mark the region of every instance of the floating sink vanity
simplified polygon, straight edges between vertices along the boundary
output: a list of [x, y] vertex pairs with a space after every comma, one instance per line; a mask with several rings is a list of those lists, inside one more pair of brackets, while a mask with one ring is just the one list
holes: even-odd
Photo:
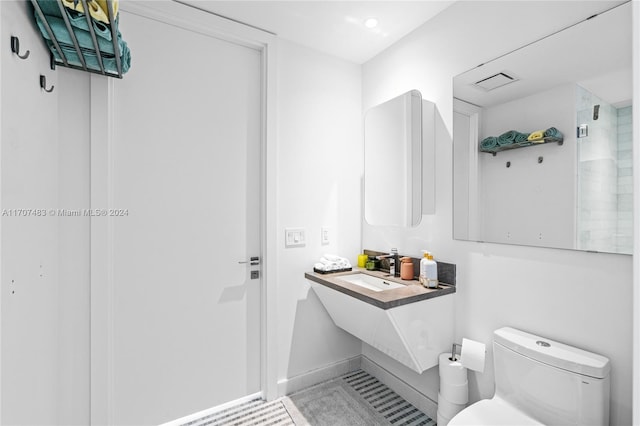
[[443, 283], [436, 289], [426, 289], [414, 281], [403, 281], [382, 271], [369, 271], [355, 267], [353, 271], [332, 274], [306, 273], [305, 277], [309, 280], [314, 291], [337, 326], [419, 373], [437, 365], [439, 354], [450, 350], [454, 337], [454, 304], [455, 286]]

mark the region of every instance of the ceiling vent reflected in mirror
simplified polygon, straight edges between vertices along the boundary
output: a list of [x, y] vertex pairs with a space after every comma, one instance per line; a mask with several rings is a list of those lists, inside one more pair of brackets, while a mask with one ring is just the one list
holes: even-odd
[[478, 81], [474, 83], [474, 85], [486, 91], [490, 91], [519, 80], [503, 72], [499, 73], [491, 76]]

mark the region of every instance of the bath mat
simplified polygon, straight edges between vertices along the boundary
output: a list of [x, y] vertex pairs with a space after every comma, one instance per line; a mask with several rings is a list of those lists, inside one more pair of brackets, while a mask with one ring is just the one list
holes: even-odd
[[435, 422], [374, 377], [360, 369], [340, 377], [305, 389], [272, 402], [267, 402], [257, 399], [211, 414], [183, 425], [190, 426], [342, 426], [436, 426]]
[[357, 398], [357, 394], [345, 384], [342, 380], [338, 379], [308, 388], [283, 399], [284, 404], [297, 426], [358, 426], [387, 425], [386, 420], [372, 409]]
[[358, 370], [336, 379], [331, 380], [303, 390], [282, 399], [283, 403], [297, 426], [358, 426], [362, 425], [429, 426], [435, 426], [436, 422], [416, 408], [375, 378], [362, 370]]

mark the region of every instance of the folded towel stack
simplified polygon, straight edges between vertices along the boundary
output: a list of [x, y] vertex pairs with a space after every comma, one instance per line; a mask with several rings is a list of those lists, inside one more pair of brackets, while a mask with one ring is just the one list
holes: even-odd
[[510, 145], [517, 143], [521, 143], [526, 141], [528, 135], [523, 133], [518, 132], [514, 130], [509, 131], [504, 133], [497, 138], [497, 142], [499, 146], [503, 146]]
[[314, 269], [317, 270], [326, 272], [344, 270], [353, 268], [348, 259], [336, 255], [328, 254], [324, 254], [320, 259], [314, 266]]
[[[61, 0], [64, 7], [62, 12], [58, 4], [58, 0], [36, 0], [68, 63], [75, 66], [82, 67], [82, 62], [79, 56], [65, 22], [62, 13], [67, 17], [79, 46], [81, 54], [88, 69], [100, 71], [100, 63], [90, 31], [88, 22], [82, 8], [82, 3], [71, 0]], [[90, 10], [91, 25], [96, 37], [99, 51], [105, 71], [111, 73], [117, 73], [117, 64], [111, 28], [109, 23], [106, 0], [88, 0], [87, 5]], [[131, 59], [130, 51], [118, 28], [118, 0], [112, 0], [112, 6], [115, 17], [114, 22], [117, 38], [117, 44], [120, 55], [120, 60], [123, 74], [129, 70]], [[35, 12], [35, 17], [38, 27], [57, 62], [62, 62], [61, 53], [56, 50], [44, 23], [41, 18], [39, 13]]]
[[[90, 15], [94, 20], [109, 24], [109, 20], [107, 0], [87, 0], [87, 5], [90, 11]], [[77, 12], [84, 13], [82, 2], [75, 0], [62, 0], [64, 7], [77, 11]], [[119, 1], [117, 0], [112, 0], [112, 11], [117, 18]]]
[[526, 146], [534, 144], [547, 142], [547, 138], [552, 138], [561, 139], [563, 134], [554, 127], [551, 127], [545, 130], [541, 130], [530, 133], [522, 133], [515, 130], [511, 130], [504, 133], [499, 136], [489, 136], [483, 139], [480, 143], [480, 151], [495, 153], [504, 149], [515, 148], [521, 146]]

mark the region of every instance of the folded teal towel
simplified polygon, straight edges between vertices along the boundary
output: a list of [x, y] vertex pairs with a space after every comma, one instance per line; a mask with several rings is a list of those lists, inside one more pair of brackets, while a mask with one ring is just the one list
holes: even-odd
[[[87, 68], [97, 71], [100, 71], [100, 67], [97, 55], [93, 49], [89, 50], [81, 49]], [[74, 47], [62, 44], [60, 46], [69, 64], [81, 67], [82, 64]], [[115, 55], [101, 52], [102, 61], [105, 71], [113, 73], [117, 73], [117, 63], [115, 57]], [[130, 67], [130, 52], [125, 42], [123, 42], [123, 46], [121, 58], [122, 74], [126, 73]], [[56, 60], [61, 62], [62, 59], [56, 50], [53, 48], [53, 44], [47, 40], [47, 43], [51, 49]]]
[[514, 142], [519, 144], [527, 142], [527, 139], [529, 135], [524, 133], [516, 132], [516, 134]]
[[[81, 63], [73, 44], [71, 37], [63, 20], [58, 17], [46, 16], [47, 21], [67, 60], [74, 65], [81, 66]], [[74, 33], [77, 41], [80, 47], [88, 68], [99, 71], [100, 69], [92, 38], [88, 31], [74, 27]], [[104, 66], [106, 71], [117, 72], [115, 57], [114, 47], [112, 42], [102, 37], [96, 37], [100, 53], [104, 60]], [[122, 74], [126, 73], [130, 67], [130, 52], [126, 43], [121, 38], [121, 34], [117, 31], [118, 37], [117, 41], [120, 52], [120, 57], [122, 65]], [[37, 12], [35, 15], [37, 24], [42, 34], [58, 62], [63, 60], [58, 53], [52, 48], [53, 44], [51, 38]]]
[[[65, 7], [63, 7], [70, 22], [73, 27], [87, 31], [89, 31], [87, 20], [85, 14], [76, 11]], [[58, 0], [36, 0], [46, 18], [47, 17], [54, 17], [62, 19], [63, 18], [58, 5]], [[110, 27], [108, 25], [94, 19], [91, 19], [93, 28], [96, 35], [110, 41], [112, 40]], [[36, 17], [39, 15], [34, 11]], [[117, 25], [117, 18], [116, 20], [116, 27]]]
[[490, 136], [483, 139], [480, 144], [480, 147], [482, 151], [493, 151], [498, 145], [498, 138], [494, 136]]
[[502, 134], [497, 138], [497, 142], [499, 146], [503, 146], [510, 145], [514, 143], [517, 135], [517, 131], [511, 130]]
[[[42, 11], [45, 15], [57, 17], [62, 18], [62, 16], [58, 4], [57, 0], [37, 0], [38, 5]], [[34, 13], [37, 15], [37, 12]]]
[[562, 138], [562, 133], [559, 131], [554, 127], [551, 127], [544, 131], [544, 136], [547, 137]]
[[[66, 8], [65, 9], [71, 25], [76, 28], [87, 31], [88, 33], [89, 29], [85, 15], [85, 14]], [[92, 26], [96, 36], [101, 37], [111, 42], [112, 38], [110, 26], [102, 22], [92, 19]], [[117, 29], [118, 23], [116, 18], [115, 24]], [[118, 37], [122, 37], [121, 36], [118, 30], [117, 33]]]

